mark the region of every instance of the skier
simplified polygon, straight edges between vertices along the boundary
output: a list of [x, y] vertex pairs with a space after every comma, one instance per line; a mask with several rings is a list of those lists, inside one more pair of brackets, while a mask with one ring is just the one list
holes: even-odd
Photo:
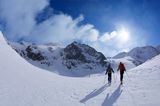
[[110, 64], [109, 64], [106, 70], [105, 76], [107, 73], [108, 75], [108, 82], [110, 85], [112, 78], [112, 71], [114, 73], [113, 69]]
[[123, 75], [125, 70], [126, 72], [126, 69], [123, 63], [121, 62], [120, 61], [117, 71], [121, 70], [120, 71], [120, 77], [121, 85], [123, 82]]

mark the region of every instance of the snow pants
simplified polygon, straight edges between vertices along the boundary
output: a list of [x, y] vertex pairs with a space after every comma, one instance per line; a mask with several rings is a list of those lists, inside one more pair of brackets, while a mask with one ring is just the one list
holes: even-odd
[[112, 73], [108, 73], [108, 82], [111, 82], [112, 77]]
[[121, 83], [123, 80], [123, 76], [124, 72], [122, 73], [121, 71], [120, 75], [120, 79]]

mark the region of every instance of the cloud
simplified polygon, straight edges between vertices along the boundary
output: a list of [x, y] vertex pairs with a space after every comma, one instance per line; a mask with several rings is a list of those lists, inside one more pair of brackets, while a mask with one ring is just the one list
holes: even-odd
[[117, 32], [115, 31], [114, 31], [110, 33], [107, 32], [102, 35], [99, 39], [99, 40], [103, 42], [107, 42], [108, 40], [112, 40], [113, 39], [117, 36]]
[[0, 0], [0, 12], [1, 20], [5, 21], [6, 26], [5, 31], [7, 37], [11, 39], [18, 39], [22, 36], [28, 36], [32, 30], [36, 25], [35, 17], [37, 13], [44, 9], [48, 4], [48, 1], [46, 0], [8, 0]]
[[49, 17], [41, 22], [37, 22], [36, 18], [38, 17], [37, 15], [41, 13], [47, 8], [51, 8], [49, 5], [49, 1], [47, 0], [9, 0], [11, 1], [5, 0], [0, 0], [0, 27], [7, 38], [7, 39], [15, 41], [22, 40], [39, 43], [58, 42], [66, 44], [70, 43], [75, 40], [77, 40], [90, 45], [94, 47], [99, 51], [103, 52], [107, 55], [115, 55], [117, 52], [131, 48], [136, 45], [138, 45], [131, 42], [125, 42], [129, 44], [125, 45], [119, 40], [117, 31], [107, 32], [102, 33], [91, 24], [84, 24], [82, 25], [80, 24], [84, 19], [83, 15], [81, 15], [75, 19], [73, 19], [70, 15], [62, 13], [49, 15], [51, 13], [47, 14]]

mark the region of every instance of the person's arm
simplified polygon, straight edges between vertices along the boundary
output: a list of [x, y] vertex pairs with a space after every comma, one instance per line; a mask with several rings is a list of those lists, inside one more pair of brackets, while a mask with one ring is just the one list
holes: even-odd
[[120, 67], [119, 65], [117, 71], [119, 71]]

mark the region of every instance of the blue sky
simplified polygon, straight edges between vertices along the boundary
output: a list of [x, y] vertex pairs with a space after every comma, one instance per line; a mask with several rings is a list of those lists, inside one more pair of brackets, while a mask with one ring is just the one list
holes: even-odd
[[[160, 17], [160, 1], [158, 0], [51, 0], [51, 6], [54, 7], [55, 11], [61, 11], [65, 13], [69, 14], [74, 18], [79, 16], [79, 14], [83, 14], [85, 18], [86, 19], [82, 22], [85, 23], [90, 23], [92, 24], [98, 29], [102, 32], [110, 31], [115, 30], [116, 24], [123, 23], [128, 25], [132, 27], [134, 27], [135, 32], [132, 33], [138, 34], [134, 36], [142, 36], [142, 38], [146, 36], [148, 37], [147, 43], [153, 45], [151, 44], [156, 45], [160, 43], [157, 39], [160, 39], [160, 34], [159, 36], [160, 31], [159, 29], [160, 25], [159, 21]], [[146, 33], [142, 34], [140, 34], [144, 31]], [[142, 32], [140, 31], [143, 30]]]
[[159, 31], [160, 25], [159, 21], [160, 17], [160, 0], [49, 0], [9, 0], [0, 0], [0, 29], [6, 37], [8, 39], [12, 41], [23, 41], [38, 43], [45, 43], [52, 42], [61, 43], [65, 45], [69, 44], [75, 40], [89, 45], [104, 53], [104, 54], [108, 56], [112, 56], [119, 52], [123, 51], [127, 51], [134, 47], [148, 45], [153, 45], [155, 46], [160, 44], [159, 42], [160, 36], [159, 37], [160, 29]]

